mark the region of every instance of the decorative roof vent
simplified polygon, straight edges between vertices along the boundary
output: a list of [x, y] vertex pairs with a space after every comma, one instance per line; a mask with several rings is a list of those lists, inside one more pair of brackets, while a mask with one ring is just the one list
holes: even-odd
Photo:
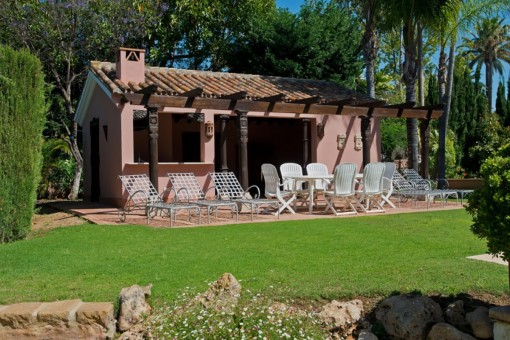
[[141, 49], [120, 48], [117, 56], [116, 71], [117, 78], [119, 78], [122, 82], [126, 83], [133, 82], [137, 84], [145, 82], [145, 50]]

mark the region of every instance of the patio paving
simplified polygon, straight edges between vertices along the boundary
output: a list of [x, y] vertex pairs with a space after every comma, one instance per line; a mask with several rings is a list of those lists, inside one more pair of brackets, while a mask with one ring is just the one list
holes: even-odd
[[[143, 225], [147, 225], [146, 217], [139, 211], [128, 214], [125, 222], [119, 221], [118, 208], [95, 202], [77, 201], [53, 201], [45, 203], [56, 209], [74, 214], [94, 224], [117, 225], [138, 224]], [[282, 213], [279, 218], [271, 214], [263, 214], [255, 215], [251, 222], [250, 213], [243, 210], [239, 214], [237, 223], [231, 216], [230, 211], [220, 211], [217, 219], [211, 215], [211, 224], [206, 224], [207, 218], [202, 214], [202, 222], [199, 226], [207, 226], [222, 225], [240, 223], [256, 223], [280, 221], [299, 220], [326, 218], [353, 218], [366, 215], [373, 216], [382, 215], [383, 213], [366, 214], [361, 212], [357, 215], [349, 215], [335, 216], [329, 211], [324, 214], [325, 202], [318, 201], [318, 206], [314, 208], [312, 215], [308, 211], [308, 206], [298, 207], [296, 215], [286, 212]], [[400, 207], [394, 208], [385, 205], [386, 214], [408, 213], [456, 209], [463, 209], [461, 203], [449, 202], [442, 208], [438, 202], [430, 204], [430, 208], [428, 210], [425, 201], [419, 201], [415, 207], [410, 201], [402, 203]], [[193, 217], [191, 222], [187, 222], [187, 213], [183, 212], [179, 212], [177, 219], [172, 227], [193, 227], [197, 226], [197, 216]], [[170, 227], [170, 223], [168, 217], [164, 218], [159, 216], [150, 220], [150, 226], [155, 227]]]

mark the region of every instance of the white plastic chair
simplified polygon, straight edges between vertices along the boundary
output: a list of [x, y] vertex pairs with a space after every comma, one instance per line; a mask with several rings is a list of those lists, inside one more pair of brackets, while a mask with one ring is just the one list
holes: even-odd
[[282, 205], [278, 210], [276, 214], [280, 214], [283, 210], [288, 209], [292, 214], [296, 214], [295, 213], [294, 209], [289, 205], [296, 200], [296, 195], [295, 191], [281, 190], [283, 186], [280, 180], [277, 169], [274, 165], [266, 163], [261, 165], [261, 171], [265, 184], [265, 188], [264, 193], [266, 198], [276, 198]]
[[[342, 163], [335, 167], [333, 183], [333, 190], [328, 190], [324, 191], [324, 196], [327, 206], [325, 211], [331, 209], [335, 215], [352, 214], [358, 214], [357, 210], [353, 203], [360, 205], [358, 199], [356, 198], [355, 185], [355, 177], [357, 169], [357, 165], [353, 163]], [[339, 213], [335, 207], [335, 200], [340, 200], [346, 203], [347, 207], [351, 209]]]
[[[329, 173], [328, 169], [326, 165], [322, 163], [311, 163], [306, 166], [307, 175], [316, 176], [328, 175]], [[331, 182], [328, 180], [315, 180], [314, 187], [315, 190], [323, 191], [326, 190]]]
[[391, 162], [386, 162], [385, 165], [385, 170], [383, 176], [383, 192], [381, 206], [384, 206], [385, 203], [388, 203], [392, 208], [396, 208], [396, 206], [391, 202], [390, 198], [393, 192], [393, 175], [396, 169], [396, 167], [395, 163]]
[[386, 168], [384, 163], [377, 162], [373, 163], [369, 163], [364, 167], [363, 176], [363, 185], [362, 189], [358, 192], [360, 195], [360, 201], [364, 201], [365, 205], [361, 205], [361, 206], [365, 212], [385, 212], [385, 210], [381, 204], [383, 192], [383, 177], [385, 169]]
[[297, 200], [302, 201], [300, 202], [304, 203], [308, 202], [309, 190], [304, 190], [304, 181], [296, 180], [290, 177], [295, 176], [303, 176], [303, 173], [301, 165], [294, 163], [284, 163], [280, 165], [280, 172], [282, 177], [284, 190], [288, 191], [292, 191], [296, 193]]

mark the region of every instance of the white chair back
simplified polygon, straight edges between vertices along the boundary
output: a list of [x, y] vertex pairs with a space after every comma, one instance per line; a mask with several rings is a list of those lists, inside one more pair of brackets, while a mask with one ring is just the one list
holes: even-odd
[[[327, 175], [329, 174], [328, 169], [326, 165], [322, 163], [311, 163], [306, 166], [307, 175], [314, 176], [318, 176]], [[321, 179], [317, 179], [319, 180], [315, 180], [314, 186], [315, 190], [325, 190], [327, 182]]]
[[261, 165], [261, 170], [262, 176], [264, 180], [265, 186], [265, 196], [268, 198], [276, 196], [279, 190], [280, 181], [277, 169], [274, 165], [267, 163]]
[[383, 177], [385, 169], [386, 168], [384, 163], [377, 162], [375, 163], [369, 163], [364, 167], [363, 176], [363, 193], [366, 195], [375, 195], [382, 194], [383, 190]]
[[334, 191], [335, 195], [355, 195], [355, 178], [357, 167], [357, 165], [353, 163], [343, 163], [335, 166], [334, 179]]
[[302, 176], [303, 174], [302, 168], [299, 164], [295, 163], [284, 163], [280, 165], [280, 172], [282, 176], [284, 190], [303, 190], [303, 181], [296, 181], [293, 179], [287, 177], [291, 176]]
[[396, 167], [395, 163], [391, 162], [386, 162], [385, 164], [384, 162], [385, 168], [385, 170], [383, 176], [386, 180], [383, 181], [383, 189], [386, 191], [392, 189], [392, 180]]

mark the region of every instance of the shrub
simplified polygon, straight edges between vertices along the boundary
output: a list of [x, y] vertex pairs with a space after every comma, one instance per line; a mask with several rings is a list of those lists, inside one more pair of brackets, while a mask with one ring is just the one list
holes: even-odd
[[[473, 217], [473, 225], [470, 227], [474, 234], [481, 238], [486, 239], [489, 253], [501, 257], [505, 260], [510, 260], [510, 143], [507, 143], [483, 163], [480, 170], [481, 175], [485, 180], [485, 184], [483, 188], [475, 191], [469, 198], [467, 210]], [[510, 284], [510, 267], [509, 269], [509, 286]]]
[[11, 47], [0, 46], [0, 242], [8, 242], [24, 238], [30, 230], [36, 196], [37, 185], [40, 177], [42, 133], [44, 127], [46, 110], [45, 97], [45, 83], [40, 61], [27, 51], [14, 51]]

